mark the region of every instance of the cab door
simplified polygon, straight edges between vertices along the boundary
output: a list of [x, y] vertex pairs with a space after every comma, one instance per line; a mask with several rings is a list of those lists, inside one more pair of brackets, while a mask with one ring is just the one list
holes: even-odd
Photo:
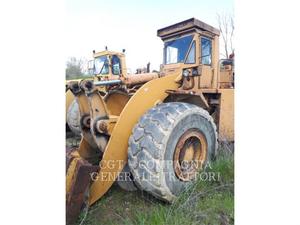
[[120, 58], [116, 55], [112, 55], [111, 62], [111, 66], [112, 74], [115, 75], [120, 76], [121, 72], [121, 62]]
[[200, 39], [200, 56], [201, 72], [199, 86], [199, 88], [211, 88], [212, 86], [212, 75], [213, 71], [212, 66], [212, 41], [211, 39], [207, 37], [201, 36]]

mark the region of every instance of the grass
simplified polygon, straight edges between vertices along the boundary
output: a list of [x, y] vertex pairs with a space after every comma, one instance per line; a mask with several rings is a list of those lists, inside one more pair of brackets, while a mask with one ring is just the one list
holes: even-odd
[[[154, 198], [150, 195], [144, 192], [139, 191], [135, 192], [128, 192], [124, 191], [115, 185], [110, 189], [106, 195], [90, 208], [83, 224], [87, 225], [108, 224], [143, 225], [143, 224], [158, 225], [176, 224], [180, 225], [185, 224], [234, 224], [234, 160], [233, 153], [222, 147], [216, 160], [205, 170], [207, 174], [215, 174], [216, 179], [206, 180], [204, 176], [192, 185], [179, 196], [175, 203], [171, 204], [164, 203]], [[84, 212], [80, 215], [79, 222], [84, 216]]]

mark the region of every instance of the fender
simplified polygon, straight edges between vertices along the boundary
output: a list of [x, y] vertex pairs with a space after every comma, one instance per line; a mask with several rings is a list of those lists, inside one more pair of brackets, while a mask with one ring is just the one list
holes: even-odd
[[168, 95], [167, 90], [173, 89], [177, 89], [179, 85], [176, 81], [181, 74], [181, 73], [174, 74], [152, 80], [144, 84], [130, 99], [124, 108], [120, 115], [111, 135], [100, 164], [100, 170], [97, 177], [92, 184], [90, 188], [89, 201], [89, 205], [91, 205], [104, 195], [112, 185], [127, 162], [128, 152], [128, 141], [133, 128], [143, 114], [158, 103], [163, 101]]

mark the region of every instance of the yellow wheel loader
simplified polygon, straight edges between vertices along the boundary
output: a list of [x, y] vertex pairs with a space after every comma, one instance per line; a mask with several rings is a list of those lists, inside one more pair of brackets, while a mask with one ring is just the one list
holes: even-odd
[[[121, 106], [117, 106], [123, 108], [123, 99], [125, 99], [127, 103], [127, 95], [133, 92], [144, 83], [150, 80], [158, 77], [158, 75], [154, 73], [149, 73], [150, 68], [150, 64], [147, 65], [147, 71], [146, 71], [148, 75], [141, 78], [135, 74], [127, 74], [127, 70], [125, 58], [125, 48], [122, 53], [112, 51], [108, 51], [106, 46], [106, 51], [97, 52], [93, 51], [93, 58], [95, 59], [89, 61], [88, 64], [89, 73], [95, 77], [93, 78], [88, 78], [88, 80], [93, 80], [96, 82], [102, 81], [105, 85], [98, 84], [97, 88], [100, 94], [104, 97], [107, 93], [107, 92], [117, 88], [119, 93], [126, 96], [119, 96], [116, 101], [120, 101], [116, 104], [121, 104]], [[70, 131], [77, 135], [81, 134], [79, 109], [73, 93], [69, 90], [69, 86], [67, 84], [66, 97], [66, 122], [68, 127]], [[83, 80], [79, 79], [77, 80], [73, 80], [73, 82], [80, 82]], [[119, 82], [123, 81], [123, 85]], [[121, 85], [125, 88], [120, 88]], [[138, 72], [142, 74], [142, 71]], [[108, 95], [106, 98], [110, 98]]]
[[[234, 130], [233, 115], [234, 105], [233, 62], [229, 60], [223, 62], [219, 60], [219, 30], [194, 18], [186, 20], [158, 30], [157, 35], [164, 41], [164, 61], [160, 72], [156, 74], [147, 73], [121, 77], [109, 80], [73, 82], [68, 85], [78, 104], [80, 117], [81, 141], [78, 148], [72, 149], [67, 152], [66, 190], [67, 224], [72, 224], [84, 205], [92, 205], [106, 193], [115, 181], [125, 177], [125, 183], [143, 190], [164, 201], [172, 203], [183, 189], [195, 180], [208, 161], [216, 157], [219, 141], [234, 141]], [[99, 86], [106, 87], [107, 92], [104, 98], [98, 90]]]

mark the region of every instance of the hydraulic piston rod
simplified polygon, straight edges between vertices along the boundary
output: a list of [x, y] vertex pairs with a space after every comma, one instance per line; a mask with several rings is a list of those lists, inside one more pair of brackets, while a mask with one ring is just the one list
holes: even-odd
[[120, 80], [105, 80], [101, 81], [98, 81], [94, 82], [94, 85], [97, 86], [106, 86], [111, 85], [120, 84], [123, 82]]

